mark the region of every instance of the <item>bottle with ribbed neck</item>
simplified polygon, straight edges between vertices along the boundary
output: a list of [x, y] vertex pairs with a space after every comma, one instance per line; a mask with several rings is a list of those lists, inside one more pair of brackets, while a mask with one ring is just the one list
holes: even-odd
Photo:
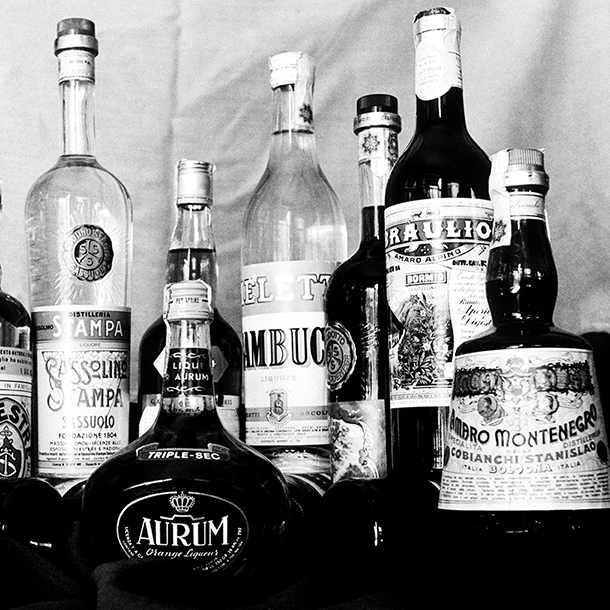
[[450, 400], [454, 348], [460, 343], [488, 326], [491, 322], [484, 289], [485, 268], [493, 215], [487, 190], [490, 160], [467, 132], [464, 112], [460, 50], [460, 25], [453, 9], [440, 7], [418, 13], [413, 21], [416, 50], [416, 127], [411, 141], [395, 165], [386, 188], [385, 231], [387, 296], [390, 312], [390, 401], [392, 470], [395, 475], [419, 473], [439, 484], [443, 461], [445, 419]]
[[273, 93], [273, 132], [267, 167], [246, 210], [244, 239], [242, 249], [242, 310], [244, 361], [244, 394], [246, 418], [246, 441], [264, 453], [286, 473], [308, 473], [329, 480], [329, 454], [326, 375], [324, 361], [324, 294], [330, 274], [346, 256], [347, 240], [345, 221], [336, 196], [320, 167], [317, 157], [313, 127], [312, 99], [314, 83], [314, 62], [307, 54], [288, 52], [270, 58], [270, 82]]
[[[166, 284], [189, 280], [202, 279], [210, 286], [214, 315], [210, 328], [212, 347], [213, 369], [218, 413], [227, 430], [239, 438], [243, 438], [241, 405], [242, 399], [242, 351], [240, 337], [226, 320], [222, 318], [216, 306], [218, 279], [218, 267], [215, 242], [212, 227], [212, 211], [213, 199], [212, 188], [215, 166], [211, 163], [194, 160], [184, 159], [178, 162], [176, 169], [176, 219], [168, 251], [165, 278]], [[164, 319], [160, 316], [145, 332], [140, 343], [140, 362], [137, 417], [133, 422], [131, 435], [132, 439], [144, 433], [155, 420], [161, 401], [163, 358], [166, 337]]]
[[166, 285], [164, 293], [164, 319], [167, 326], [165, 365], [161, 408], [153, 427], [98, 468], [88, 480], [83, 494], [83, 520], [99, 561], [110, 561], [126, 557], [167, 559], [203, 573], [215, 580], [229, 580], [233, 585], [248, 582], [275, 558], [285, 538], [291, 508], [284, 477], [268, 460], [226, 431], [220, 421], [216, 408], [211, 360], [210, 322], [213, 315], [210, 288], [201, 279]]
[[35, 182], [27, 196], [26, 209], [31, 301], [36, 343], [35, 362], [37, 384], [35, 473], [48, 479], [85, 479], [95, 468], [128, 442], [130, 342], [130, 274], [132, 239], [132, 212], [130, 200], [122, 183], [97, 162], [94, 149], [94, 60], [99, 51], [94, 24], [86, 19], [72, 18], [59, 21], [54, 49], [58, 59], [62, 125], [62, 153], [55, 165]]
[[555, 538], [563, 545], [584, 534], [582, 543], [609, 531], [610, 485], [608, 442], [591, 347], [582, 337], [554, 327], [553, 313], [558, 291], [558, 279], [547, 231], [545, 199], [549, 183], [542, 151], [535, 149], [506, 149], [493, 156], [490, 186], [494, 208], [494, 228], [487, 272], [486, 289], [494, 328], [460, 345], [456, 351], [452, 401], [448, 421], [448, 447], [442, 478], [439, 507], [441, 520], [452, 532], [459, 528], [460, 536], [478, 535], [489, 539], [510, 534], [506, 542], [519, 547], [528, 540], [540, 545], [540, 536]]
[[383, 478], [387, 474], [386, 402], [388, 395], [387, 372], [387, 328], [383, 220], [387, 179], [398, 156], [397, 136], [402, 126], [397, 110], [397, 99], [391, 95], [375, 94], [359, 98], [356, 105], [357, 115], [354, 121], [354, 131], [358, 137], [358, 168], [361, 214], [359, 247], [331, 276], [325, 298], [327, 325], [325, 333], [326, 365], [330, 392], [329, 419], [330, 425], [332, 482], [356, 478]]

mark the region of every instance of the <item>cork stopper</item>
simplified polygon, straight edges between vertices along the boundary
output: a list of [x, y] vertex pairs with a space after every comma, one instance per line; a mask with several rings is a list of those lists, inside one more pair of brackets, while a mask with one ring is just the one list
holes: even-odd
[[67, 18], [58, 22], [57, 27], [57, 37], [54, 44], [55, 56], [62, 51], [70, 49], [80, 49], [85, 50], [97, 57], [98, 51], [98, 42], [95, 36], [95, 24], [90, 20], [83, 18]]
[[176, 188], [176, 201], [178, 205], [185, 204], [196, 204], [212, 206], [213, 197], [212, 194], [212, 175], [216, 168], [213, 163], [202, 161], [186, 159], [181, 159], [177, 165]]
[[302, 52], [285, 52], [269, 57], [270, 83], [272, 89], [285, 85], [296, 84], [297, 81], [313, 81], [315, 77], [315, 63], [312, 57]]
[[213, 317], [213, 310], [211, 304], [211, 288], [202, 279], [172, 283], [165, 286], [164, 293], [164, 317], [167, 321], [188, 320], [211, 320]]

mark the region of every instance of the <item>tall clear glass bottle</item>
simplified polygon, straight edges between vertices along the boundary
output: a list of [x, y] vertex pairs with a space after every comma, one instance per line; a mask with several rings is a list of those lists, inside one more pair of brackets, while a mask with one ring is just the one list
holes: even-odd
[[[177, 163], [176, 186], [176, 202], [177, 214], [168, 252], [165, 278], [166, 284], [188, 280], [203, 279], [211, 288], [212, 303], [215, 304], [218, 284], [218, 269], [216, 249], [212, 228], [212, 186], [215, 167], [212, 163], [183, 159]], [[242, 389], [242, 349], [240, 337], [229, 323], [222, 318], [214, 304], [214, 317], [210, 326], [214, 379], [219, 417], [227, 430], [239, 438], [243, 438]], [[152, 425], [160, 408], [164, 350], [166, 338], [165, 325], [161, 315], [145, 332], [140, 343], [140, 363], [138, 397], [138, 407], [130, 436], [132, 440], [143, 433]]]
[[99, 53], [94, 24], [87, 19], [72, 18], [59, 21], [54, 49], [58, 59], [62, 125], [62, 153], [55, 165], [35, 182], [27, 195], [26, 214], [32, 311], [35, 334], [35, 367], [37, 382], [37, 396], [34, 419], [37, 432], [37, 449], [35, 457], [35, 474], [46, 479], [84, 479], [100, 464], [128, 442], [130, 341], [130, 270], [132, 251], [132, 208], [125, 186], [96, 161], [94, 146], [94, 58]]
[[325, 304], [327, 323], [325, 331], [326, 363], [330, 393], [329, 413], [331, 448], [331, 467], [333, 484], [343, 479], [380, 478], [387, 476], [386, 406], [388, 398], [388, 368], [385, 259], [383, 236], [383, 221], [386, 185], [391, 170], [398, 157], [397, 135], [401, 128], [401, 120], [397, 113], [397, 99], [389, 95], [377, 94], [360, 97], [357, 102], [357, 115], [354, 121], [354, 131], [358, 136], [358, 161], [361, 213], [360, 244], [357, 250], [333, 272], [326, 291]]
[[201, 279], [166, 285], [164, 293], [164, 317], [167, 327], [167, 345], [161, 409], [153, 427], [97, 469], [86, 483], [83, 498], [83, 524], [100, 561], [111, 561], [126, 557], [167, 559], [232, 584], [255, 583], [254, 577], [275, 561], [286, 536], [291, 506], [284, 476], [268, 460], [226, 431], [220, 421], [216, 409], [211, 362], [210, 322], [213, 315], [210, 288]]
[[[28, 478], [32, 472], [32, 368], [31, 319], [27, 310], [19, 300], [0, 289], [0, 482]], [[2, 208], [0, 193], [0, 213]]]
[[397, 476], [418, 473], [439, 484], [443, 463], [445, 419], [450, 400], [454, 349], [463, 341], [489, 325], [491, 321], [485, 294], [485, 269], [493, 216], [488, 191], [490, 160], [468, 133], [464, 110], [460, 50], [460, 25], [453, 9], [439, 7], [421, 12], [414, 19], [414, 32], [416, 51], [416, 129], [411, 141], [395, 165], [386, 187], [385, 230], [387, 296], [390, 312], [390, 414], [392, 471]]
[[337, 198], [321, 169], [317, 158], [313, 125], [312, 100], [314, 84], [314, 61], [305, 53], [289, 52], [270, 57], [270, 82], [273, 93], [274, 124], [268, 165], [247, 208], [242, 253], [242, 311], [244, 358], [244, 387], [246, 422], [246, 441], [266, 455], [286, 473], [308, 473], [329, 481], [328, 394], [325, 369], [323, 336], [326, 319], [323, 299], [328, 279], [339, 263], [346, 258], [347, 235], [344, 217]]

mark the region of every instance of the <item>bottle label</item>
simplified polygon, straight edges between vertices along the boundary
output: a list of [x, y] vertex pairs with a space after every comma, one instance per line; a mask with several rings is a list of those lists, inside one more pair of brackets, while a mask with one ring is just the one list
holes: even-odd
[[494, 214], [493, 236], [491, 244], [491, 248], [510, 246], [511, 242], [512, 225], [511, 220], [536, 220], [546, 222], [545, 207], [545, 201], [543, 195], [530, 193], [513, 193], [494, 191], [492, 195]]
[[238, 506], [220, 497], [196, 491], [189, 488], [181, 489], [177, 488], [142, 496], [127, 504], [118, 516], [116, 530], [118, 541], [127, 557], [141, 559], [152, 558], [173, 560], [198, 571], [213, 573], [223, 571], [240, 556], [247, 542], [249, 529], [245, 514]]
[[447, 509], [486, 511], [575, 510], [610, 507], [610, 478], [608, 444], [592, 353], [586, 350], [550, 348], [525, 348], [488, 351], [456, 357], [454, 390], [450, 411], [439, 507]]
[[447, 93], [451, 87], [463, 88], [462, 82], [461, 59], [459, 45], [459, 32], [454, 29], [427, 30], [416, 47], [416, 59], [415, 82], [416, 96], [423, 101], [435, 99]]
[[391, 407], [449, 406], [453, 371], [454, 348], [465, 340], [477, 334], [492, 323], [485, 291], [486, 264], [492, 230], [493, 212], [489, 201], [464, 198], [438, 198], [402, 203], [385, 209], [385, 223], [387, 297], [390, 310], [389, 346]]
[[61, 83], [65, 81], [74, 79], [95, 82], [94, 65], [94, 57], [92, 53], [81, 49], [67, 49], [58, 54], [58, 82]]
[[32, 368], [32, 352], [23, 349], [8, 347], [0, 347], [0, 481], [27, 477], [31, 476], [31, 422]]
[[167, 363], [163, 386], [163, 397], [172, 398], [183, 396], [212, 396], [214, 392], [211, 370], [211, 360], [209, 350], [202, 348], [174, 348], [168, 350]]
[[242, 298], [244, 361], [244, 385], [246, 405], [246, 441], [254, 446], [290, 445], [328, 445], [328, 395], [324, 351], [324, 330], [326, 319], [324, 308], [324, 294], [329, 278], [338, 263], [318, 261], [293, 261], [250, 265], [242, 268]]
[[326, 364], [327, 368], [327, 384], [330, 390], [339, 390], [351, 376], [355, 368], [357, 360], [357, 353], [356, 346], [349, 332], [344, 325], [338, 322], [332, 322], [326, 326], [324, 335]]
[[[368, 127], [359, 132], [359, 163], [370, 163], [372, 175], [384, 177], [388, 175], [398, 158], [398, 149], [397, 132], [386, 127]], [[360, 126], [366, 126], [366, 121], [360, 120]]]
[[130, 312], [128, 308], [105, 309], [88, 306], [35, 307], [33, 314], [36, 342], [37, 390], [37, 426], [38, 432], [37, 473], [47, 477], [70, 478], [85, 478], [97, 467], [128, 442], [129, 414]]
[[383, 399], [332, 403], [329, 406], [329, 421], [331, 445], [331, 460], [332, 480], [334, 484], [343, 479], [361, 479], [382, 478], [387, 476], [385, 421], [385, 408]]
[[84, 224], [73, 228], [65, 237], [60, 257], [61, 264], [65, 271], [79, 280], [91, 282], [104, 278], [112, 268], [114, 254], [111, 239], [102, 228], [95, 225]]

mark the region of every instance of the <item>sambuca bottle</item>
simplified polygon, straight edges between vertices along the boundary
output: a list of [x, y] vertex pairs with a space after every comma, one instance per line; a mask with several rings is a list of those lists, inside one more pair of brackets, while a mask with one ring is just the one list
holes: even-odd
[[166, 355], [161, 410], [152, 428], [97, 469], [86, 483], [83, 498], [83, 522], [100, 560], [109, 561], [127, 557], [168, 559], [208, 575], [237, 582], [249, 581], [274, 560], [285, 538], [291, 506], [285, 479], [271, 462], [226, 431], [218, 418], [211, 365], [210, 323], [213, 313], [209, 287], [201, 279], [166, 285], [163, 314], [167, 327]]
[[95, 158], [93, 100], [95, 78], [94, 61], [98, 48], [94, 24], [85, 18], [59, 21], [54, 49], [58, 59], [62, 118], [63, 149], [57, 163], [34, 183], [27, 196], [26, 209], [31, 301], [35, 338], [35, 369], [37, 388], [35, 413], [36, 431], [35, 475], [47, 479], [85, 479], [110, 456], [128, 443], [130, 392], [130, 271], [132, 255], [132, 207], [126, 189], [118, 179], [102, 167]]

